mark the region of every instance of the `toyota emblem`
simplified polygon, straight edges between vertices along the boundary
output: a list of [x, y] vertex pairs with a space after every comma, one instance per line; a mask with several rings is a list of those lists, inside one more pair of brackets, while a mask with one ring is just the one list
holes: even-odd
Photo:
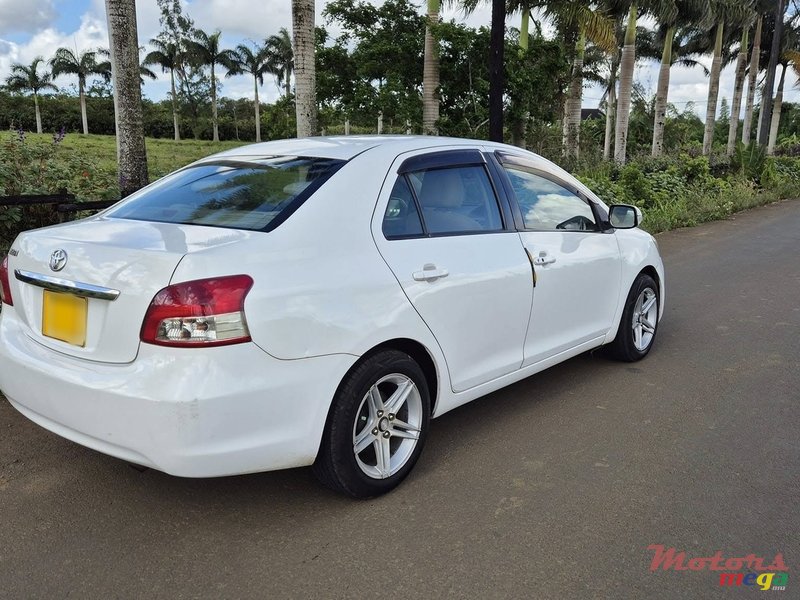
[[62, 249], [58, 249], [52, 253], [50, 258], [49, 265], [52, 271], [61, 271], [66, 265], [68, 258], [67, 252]]

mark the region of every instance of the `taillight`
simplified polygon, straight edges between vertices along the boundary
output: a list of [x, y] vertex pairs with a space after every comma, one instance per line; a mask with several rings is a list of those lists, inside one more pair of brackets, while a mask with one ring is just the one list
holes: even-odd
[[235, 275], [180, 283], [166, 287], [156, 294], [146, 313], [140, 336], [142, 342], [164, 346], [181, 347], [199, 347], [220, 346], [251, 341], [244, 314], [244, 300], [253, 284], [252, 278], [246, 275]]
[[0, 264], [0, 301], [8, 305], [13, 306], [13, 300], [11, 295], [8, 265], [9, 259], [6, 255]]

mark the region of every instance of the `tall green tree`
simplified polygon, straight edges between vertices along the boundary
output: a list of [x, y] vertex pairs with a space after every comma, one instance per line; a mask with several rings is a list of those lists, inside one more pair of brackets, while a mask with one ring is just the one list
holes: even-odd
[[174, 141], [180, 141], [180, 130], [178, 104], [178, 97], [176, 87], [176, 71], [180, 68], [182, 60], [182, 54], [179, 45], [171, 41], [167, 41], [160, 38], [154, 38], [150, 40], [150, 45], [154, 48], [146, 56], [144, 60], [145, 65], [156, 65], [161, 67], [162, 71], [170, 73], [170, 95], [173, 117]]
[[759, 118], [759, 125], [758, 144], [765, 147], [768, 143], [769, 132], [771, 120], [774, 81], [777, 65], [780, 59], [782, 46], [783, 15], [786, 9], [786, 0], [776, 0], [774, 8], [774, 29], [772, 33], [772, 41], [768, 66], [762, 93], [762, 106]]
[[76, 52], [68, 48], [63, 47], [57, 49], [50, 63], [53, 77], [56, 78], [62, 75], [72, 75], [77, 76], [83, 133], [85, 136], [89, 133], [85, 94], [87, 78], [93, 75], [108, 75], [107, 71], [101, 68], [97, 61], [97, 53], [93, 51]]
[[52, 82], [52, 74], [45, 69], [40, 72], [39, 66], [45, 63], [43, 57], [37, 57], [28, 65], [17, 63], [11, 65], [11, 74], [6, 80], [6, 85], [11, 91], [18, 92], [31, 92], [34, 100], [37, 133], [42, 134], [42, 123], [39, 102], [39, 96], [42, 91], [56, 91], [57, 87]]
[[148, 184], [147, 159], [144, 134], [140, 77], [139, 50], [135, 0], [106, 0], [106, 9], [108, 24], [114, 94], [118, 164], [118, 173], [121, 193], [123, 197]]
[[551, 0], [541, 6], [545, 15], [553, 21], [559, 31], [563, 33], [573, 33], [575, 40], [569, 87], [564, 105], [562, 133], [565, 156], [574, 158], [578, 156], [580, 144], [579, 135], [580, 129], [585, 56], [587, 42], [591, 42], [606, 52], [613, 52], [616, 46], [615, 23], [596, 2], [585, 0]]
[[[651, 152], [653, 156], [660, 156], [663, 151], [664, 128], [665, 126], [671, 68], [675, 61], [673, 55], [673, 48], [679, 28], [684, 27], [699, 26], [708, 21], [711, 15], [711, 8], [709, 0], [674, 0], [673, 4], [663, 11], [658, 25], [662, 46], [661, 61], [655, 101], [655, 110], [653, 136]], [[687, 48], [683, 45], [684, 53]], [[680, 58], [687, 58], [685, 54]]]
[[746, 145], [750, 144], [751, 140], [751, 131], [753, 116], [755, 97], [757, 76], [760, 69], [760, 45], [762, 33], [763, 19], [763, 15], [759, 13], [757, 19], [754, 31], [752, 48], [747, 80], [748, 91], [745, 108], [742, 131], [742, 143]]
[[275, 75], [277, 81], [278, 87], [285, 89], [285, 96], [287, 100], [291, 97], [291, 80], [294, 69], [294, 56], [291, 37], [287, 29], [282, 27], [277, 34], [269, 36], [265, 41], [265, 46], [269, 72]]
[[193, 38], [186, 40], [186, 48], [188, 53], [196, 63], [202, 66], [209, 67], [210, 71], [210, 81], [212, 116], [213, 141], [218, 143], [219, 137], [216, 69], [219, 65], [226, 69], [234, 68], [236, 57], [231, 50], [222, 48], [220, 40], [222, 33], [218, 30], [210, 34], [200, 29], [195, 29]]
[[270, 71], [270, 65], [268, 61], [268, 53], [266, 48], [262, 46], [251, 47], [245, 44], [239, 44], [235, 51], [235, 58], [228, 72], [227, 76], [243, 74], [248, 74], [253, 77], [254, 85], [254, 105], [255, 127], [256, 143], [261, 141], [260, 105], [259, 96], [259, 86], [263, 85], [264, 75]]
[[709, 76], [709, 84], [703, 144], [703, 155], [711, 154], [713, 144], [719, 86], [722, 61], [724, 36], [726, 25], [734, 27], [743, 26], [749, 20], [751, 13], [751, 0], [712, 0], [711, 6], [714, 24], [712, 29], [714, 42], [712, 63]]

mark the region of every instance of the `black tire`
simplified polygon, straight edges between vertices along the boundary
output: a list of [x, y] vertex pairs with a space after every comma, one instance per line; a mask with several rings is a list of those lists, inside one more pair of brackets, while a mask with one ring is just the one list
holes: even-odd
[[633, 322], [637, 300], [642, 293], [649, 289], [655, 294], [656, 302], [656, 315], [658, 315], [660, 310], [660, 300], [658, 284], [648, 274], [640, 274], [634, 282], [627, 297], [616, 338], [607, 347], [610, 356], [620, 361], [633, 362], [643, 359], [650, 351], [655, 340], [658, 326], [658, 320], [656, 316], [653, 332], [649, 342], [644, 349], [637, 348], [634, 337]]
[[[384, 350], [366, 358], [351, 371], [342, 382], [333, 400], [317, 458], [313, 466], [313, 471], [321, 483], [334, 490], [358, 498], [368, 498], [387, 493], [401, 483], [409, 473], [420, 456], [428, 433], [430, 418], [430, 397], [425, 376], [418, 364], [407, 354], [395, 350]], [[371, 388], [382, 379], [397, 374], [409, 378], [415, 384], [421, 403], [421, 413], [417, 417], [419, 421], [419, 434], [413, 449], [398, 471], [385, 478], [378, 478], [368, 475], [359, 464], [354, 451], [354, 440], [357, 419], [364, 419], [366, 397]], [[394, 441], [399, 444], [404, 440], [398, 439]]]

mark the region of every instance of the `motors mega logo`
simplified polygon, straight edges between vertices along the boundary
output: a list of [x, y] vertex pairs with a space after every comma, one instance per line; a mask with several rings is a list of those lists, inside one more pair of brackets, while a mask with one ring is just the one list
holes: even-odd
[[[785, 590], [788, 579], [788, 570], [784, 562], [782, 553], [777, 553], [771, 560], [751, 554], [741, 557], [724, 558], [722, 551], [717, 551], [712, 557], [696, 557], [687, 559], [686, 552], [676, 552], [675, 548], [666, 549], [661, 545], [650, 545], [647, 549], [655, 552], [650, 567], [651, 573], [658, 570], [693, 571], [725, 571], [719, 573], [719, 586], [753, 586], [761, 590], [771, 590], [780, 591]], [[746, 573], [741, 571], [746, 568], [755, 572]]]

